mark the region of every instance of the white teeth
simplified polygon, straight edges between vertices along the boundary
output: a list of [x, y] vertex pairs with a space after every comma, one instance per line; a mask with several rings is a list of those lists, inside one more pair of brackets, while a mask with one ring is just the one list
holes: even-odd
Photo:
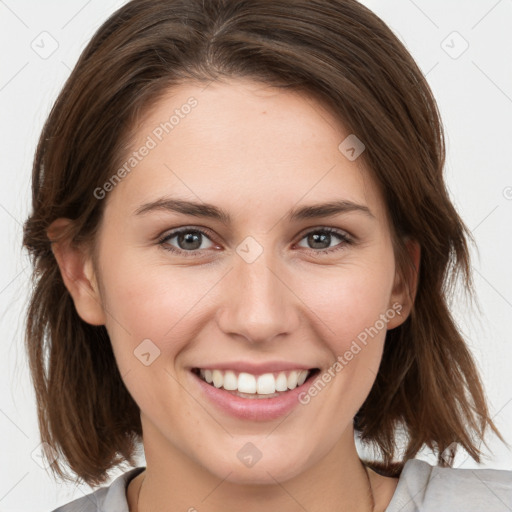
[[271, 373], [267, 373], [262, 375], [258, 377], [257, 382], [257, 394], [271, 394], [275, 393], [275, 378]]
[[275, 382], [275, 387], [276, 391], [280, 392], [285, 391], [288, 389], [287, 378], [284, 372], [281, 372]]
[[249, 394], [269, 395], [294, 389], [303, 384], [310, 373], [310, 370], [295, 370], [288, 372], [280, 372], [277, 374], [269, 373], [263, 374], [257, 377], [251, 374], [241, 371], [237, 377], [234, 371], [230, 370], [225, 371], [219, 370], [200, 369], [199, 374], [204, 380], [217, 388]]
[[297, 379], [298, 375], [296, 371], [292, 371], [288, 377], [287, 384], [289, 389], [294, 389], [297, 385]]
[[213, 370], [212, 374], [213, 384], [214, 386], [218, 388], [222, 386], [223, 384], [223, 377], [222, 373], [218, 370]]
[[255, 376], [247, 373], [241, 372], [238, 378], [238, 391], [245, 393], [256, 393], [256, 380]]
[[297, 386], [298, 386], [302, 385], [305, 381], [307, 377], [308, 373], [307, 371], [301, 371], [298, 377], [297, 382]]
[[233, 371], [226, 371], [224, 378], [223, 385], [224, 389], [229, 390], [237, 390], [238, 386], [238, 379]]

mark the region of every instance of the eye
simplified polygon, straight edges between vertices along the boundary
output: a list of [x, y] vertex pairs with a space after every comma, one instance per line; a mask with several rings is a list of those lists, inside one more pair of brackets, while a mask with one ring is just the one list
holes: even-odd
[[[312, 245], [313, 249], [311, 252], [316, 253], [332, 253], [342, 249], [346, 246], [354, 243], [352, 239], [345, 233], [339, 230], [333, 228], [329, 228], [316, 229], [308, 232], [301, 240], [305, 239], [307, 243]], [[329, 247], [334, 238], [337, 238], [342, 241], [333, 247]]]
[[[199, 252], [212, 247], [213, 243], [206, 247], [201, 247], [204, 239], [210, 240], [208, 234], [204, 231], [199, 229], [183, 228], [182, 229], [176, 230], [166, 235], [158, 241], [159, 245], [166, 250], [182, 254], [185, 253], [190, 253], [186, 255], [194, 256], [199, 255]], [[172, 239], [176, 239], [177, 248], [169, 244]]]
[[[203, 250], [210, 249], [217, 246], [211, 241], [209, 233], [202, 229], [185, 227], [175, 230], [159, 239], [158, 244], [165, 250], [182, 255], [189, 256], [200, 256]], [[351, 237], [344, 232], [333, 228], [323, 227], [307, 232], [301, 239], [311, 246], [309, 252], [316, 254], [332, 253], [342, 249], [354, 243]], [[332, 247], [331, 244], [336, 238], [342, 241]], [[202, 245], [207, 239], [209, 242], [206, 247]], [[299, 244], [300, 248], [304, 246]], [[175, 239], [174, 243], [170, 242]]]

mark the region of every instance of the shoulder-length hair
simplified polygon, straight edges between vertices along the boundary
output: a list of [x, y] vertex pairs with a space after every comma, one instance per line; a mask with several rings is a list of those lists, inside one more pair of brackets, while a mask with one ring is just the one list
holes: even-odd
[[[353, 421], [361, 440], [377, 448], [381, 458], [367, 463], [388, 476], [399, 476], [405, 462], [425, 446], [436, 452], [439, 466], [452, 465], [453, 447], [461, 446], [479, 463], [481, 453], [476, 442], [483, 439], [488, 426], [504, 441], [490, 417], [484, 392], [473, 358], [447, 306], [461, 274], [466, 292], [474, 294], [467, 240], [475, 242], [450, 201], [443, 178], [445, 143], [439, 112], [428, 83], [408, 51], [382, 20], [355, 0], [132, 0], [113, 14], [98, 30], [84, 50], [55, 103], [43, 129], [35, 155], [32, 178], [32, 211], [25, 223], [23, 242], [33, 261], [33, 291], [27, 312], [26, 345], [37, 401], [40, 436], [59, 456], [50, 466], [54, 474], [66, 479], [61, 463], [64, 458], [72, 471], [90, 485], [106, 482], [108, 470], [125, 461], [134, 465], [134, 454], [142, 434], [139, 408], [128, 392], [120, 376], [105, 327], [89, 325], [80, 318], [64, 284], [46, 230], [55, 219], [62, 217], [74, 220], [68, 232], [61, 234], [75, 244], [93, 244], [105, 202], [93, 193], [113, 175], [141, 115], [174, 86], [189, 80], [202, 83], [232, 77], [249, 77], [272, 86], [309, 93], [329, 108], [344, 127], [366, 144], [361, 157], [382, 194], [392, 222], [392, 238], [398, 273], [404, 276], [415, 270], [404, 243], [408, 237], [420, 243], [421, 258], [414, 304], [406, 322], [387, 332], [381, 365], [370, 393]], [[399, 428], [406, 432], [406, 450], [397, 458]]]

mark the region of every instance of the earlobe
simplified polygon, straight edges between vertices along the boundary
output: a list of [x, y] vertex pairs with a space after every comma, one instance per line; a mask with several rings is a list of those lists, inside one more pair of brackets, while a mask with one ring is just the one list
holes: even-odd
[[388, 307], [393, 309], [397, 313], [388, 321], [387, 329], [390, 330], [402, 324], [408, 317], [413, 306], [416, 294], [418, 283], [420, 264], [421, 248], [417, 240], [407, 239], [405, 243], [409, 257], [414, 267], [413, 269], [409, 264], [405, 270], [406, 275], [403, 279], [397, 271], [393, 290]]
[[73, 221], [61, 218], [53, 222], [47, 231], [48, 238], [52, 241], [52, 251], [58, 264], [63, 281], [72, 298], [78, 314], [84, 321], [92, 325], [104, 325], [106, 320], [91, 258], [85, 248], [73, 246], [67, 238], [56, 241], [57, 236]]

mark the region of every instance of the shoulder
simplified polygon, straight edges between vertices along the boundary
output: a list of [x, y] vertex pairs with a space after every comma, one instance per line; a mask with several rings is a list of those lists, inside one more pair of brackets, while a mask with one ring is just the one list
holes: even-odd
[[103, 512], [129, 512], [126, 496], [126, 488], [130, 480], [132, 479], [145, 469], [144, 467], [137, 467], [126, 472], [117, 477], [110, 485], [102, 487], [93, 492], [51, 511], [54, 512], [96, 512], [100, 510]]
[[403, 469], [395, 492], [385, 512], [426, 512], [444, 510], [471, 512], [510, 512], [512, 508], [512, 471], [491, 469], [445, 468], [433, 466], [426, 462], [418, 459], [411, 459], [406, 462]]

